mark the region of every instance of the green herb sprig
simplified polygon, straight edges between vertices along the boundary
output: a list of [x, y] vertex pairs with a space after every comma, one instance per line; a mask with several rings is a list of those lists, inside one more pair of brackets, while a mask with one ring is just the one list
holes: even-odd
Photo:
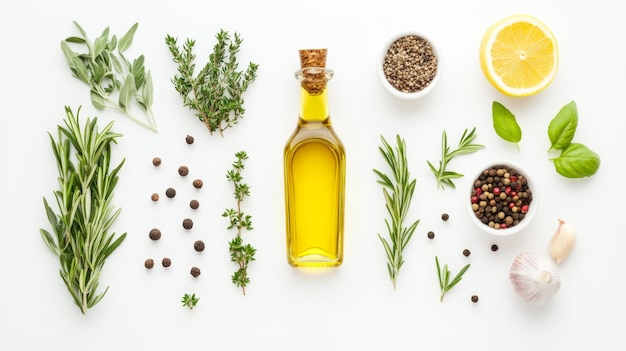
[[234, 194], [236, 201], [236, 208], [226, 209], [221, 216], [229, 218], [229, 225], [227, 229], [235, 228], [237, 232], [236, 236], [229, 243], [229, 251], [231, 255], [231, 262], [237, 263], [239, 268], [231, 277], [232, 281], [237, 287], [241, 287], [244, 295], [246, 294], [246, 287], [250, 281], [247, 271], [248, 266], [250, 262], [255, 260], [256, 249], [249, 244], [244, 244], [242, 233], [243, 230], [253, 230], [252, 225], [251, 216], [244, 213], [241, 206], [244, 198], [250, 195], [250, 188], [243, 180], [241, 172], [244, 168], [244, 162], [248, 157], [244, 150], [235, 154], [236, 160], [232, 165], [232, 169], [226, 172], [227, 181], [231, 181], [234, 185]]
[[[131, 62], [122, 54], [129, 48], [138, 27], [137, 22], [118, 40], [116, 35], [110, 36], [109, 27], [105, 28], [99, 37], [91, 42], [85, 31], [78, 23], [73, 21], [82, 36], [71, 36], [61, 42], [61, 47], [73, 76], [89, 86], [91, 101], [94, 106], [100, 110], [107, 108], [118, 110], [135, 122], [157, 133], [157, 128], [152, 109], [153, 97], [153, 85], [151, 72], [144, 67], [145, 58], [142, 54]], [[134, 101], [144, 110], [145, 122], [131, 114], [129, 110]], [[86, 47], [87, 52], [76, 52], [71, 49], [70, 44], [82, 45]]]
[[572, 101], [561, 108], [557, 114], [550, 122], [548, 128], [548, 135], [551, 143], [550, 150], [561, 150], [560, 156], [550, 159], [553, 161], [556, 171], [561, 175], [568, 178], [582, 178], [594, 175], [599, 169], [601, 162], [599, 155], [584, 144], [573, 142], [574, 137], [578, 124], [578, 112], [576, 104]]
[[238, 123], [245, 113], [243, 94], [257, 77], [258, 64], [250, 62], [245, 71], [238, 71], [237, 55], [243, 40], [238, 33], [234, 33], [234, 38], [226, 31], [222, 29], [216, 35], [217, 42], [214, 47], [208, 61], [196, 75], [195, 70], [196, 66], [194, 62], [196, 57], [193, 51], [196, 41], [188, 38], [181, 49], [177, 43], [177, 39], [167, 34], [165, 41], [172, 55], [174, 62], [178, 64], [178, 73], [171, 80], [176, 90], [182, 97], [184, 106], [196, 111], [196, 115], [206, 126], [211, 134], [217, 130], [223, 138], [223, 132]]
[[126, 232], [115, 239], [115, 233], [108, 232], [122, 209], [115, 209], [112, 203], [115, 187], [118, 181], [118, 174], [125, 160], [122, 160], [116, 168], [111, 168], [111, 146], [121, 135], [111, 131], [113, 121], [99, 131], [96, 118], [88, 119], [82, 128], [78, 117], [80, 110], [74, 115], [70, 108], [66, 107], [65, 126], [58, 125], [58, 135], [56, 140], [49, 134], [59, 174], [58, 179], [60, 189], [54, 191], [58, 213], [52, 208], [44, 196], [44, 207], [53, 232], [41, 228], [40, 232], [45, 243], [60, 260], [60, 275], [74, 300], [84, 314], [104, 297], [108, 287], [102, 293], [98, 292], [100, 274], [106, 259], [125, 240]]
[[389, 240], [378, 234], [386, 253], [388, 273], [395, 291], [398, 276], [404, 261], [403, 252], [410, 240], [420, 220], [417, 220], [408, 226], [404, 225], [415, 189], [416, 179], [410, 179], [405, 141], [397, 134], [395, 150], [381, 135], [382, 145], [379, 150], [392, 171], [393, 180], [381, 171], [374, 169], [379, 178], [377, 182], [383, 186], [383, 193], [387, 210], [390, 218], [385, 219]]
[[503, 105], [497, 101], [493, 101], [492, 106], [492, 115], [493, 127], [499, 137], [507, 141], [514, 143], [519, 151], [519, 143], [522, 138], [522, 130], [518, 123], [514, 114]]
[[196, 297], [195, 293], [191, 294], [185, 293], [181, 301], [183, 306], [192, 309], [196, 306], [199, 301], [199, 297]]
[[440, 287], [440, 302], [442, 302], [445, 295], [449, 291], [460, 282], [463, 276], [470, 266], [470, 264], [466, 264], [450, 282], [451, 273], [448, 268], [447, 264], [445, 264], [442, 269], [437, 256], [435, 256], [436, 265], [438, 276], [439, 283]]
[[456, 155], [472, 153], [485, 147], [479, 144], [473, 144], [472, 141], [478, 136], [475, 133], [476, 128], [473, 128], [468, 134], [468, 129], [465, 129], [462, 135], [457, 148], [451, 151], [447, 141], [447, 135], [445, 129], [442, 134], [441, 147], [441, 159], [439, 162], [439, 167], [437, 168], [429, 161], [427, 161], [429, 167], [436, 178], [437, 182], [437, 186], [444, 190], [444, 185], [447, 185], [455, 189], [454, 179], [460, 178], [464, 175], [447, 169], [448, 164]]

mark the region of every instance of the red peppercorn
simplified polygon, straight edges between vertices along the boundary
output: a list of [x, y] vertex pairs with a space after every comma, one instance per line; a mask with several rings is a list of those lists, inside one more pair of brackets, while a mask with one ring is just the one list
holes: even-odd
[[521, 212], [523, 213], [527, 213], [529, 209], [529, 206], [527, 205], [523, 205], [521, 208]]
[[471, 199], [471, 203], [478, 203], [479, 198], [477, 197], [479, 196], [472, 196]]
[[512, 190], [510, 186], [507, 186], [505, 189], [505, 193], [508, 194], [510, 194]]
[[482, 195], [482, 189], [480, 188], [476, 188], [475, 190], [476, 196], [480, 196], [481, 193]]
[[510, 202], [508, 206], [511, 210], [514, 206], [515, 208], [515, 203], [514, 202], [511, 202], [511, 204]]

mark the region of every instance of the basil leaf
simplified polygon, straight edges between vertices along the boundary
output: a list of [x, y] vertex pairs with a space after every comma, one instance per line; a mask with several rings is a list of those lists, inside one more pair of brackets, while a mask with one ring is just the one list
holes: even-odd
[[516, 120], [515, 116], [505, 107], [501, 103], [494, 101], [492, 105], [492, 113], [493, 127], [499, 137], [505, 140], [516, 144], [519, 150], [519, 143], [522, 137], [522, 132], [520, 127]]
[[559, 157], [553, 159], [556, 171], [563, 176], [569, 178], [582, 178], [590, 176], [596, 173], [600, 166], [601, 161], [599, 155], [581, 143], [571, 143], [564, 149]]
[[550, 149], [564, 150], [572, 141], [577, 128], [578, 118], [577, 108], [574, 100], [561, 108], [555, 117], [551, 121], [548, 128], [548, 134], [551, 144]]

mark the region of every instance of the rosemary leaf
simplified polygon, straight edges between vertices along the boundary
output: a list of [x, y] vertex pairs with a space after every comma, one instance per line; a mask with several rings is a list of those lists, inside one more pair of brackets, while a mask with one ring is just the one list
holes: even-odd
[[474, 127], [468, 134], [468, 129], [465, 129], [463, 133], [456, 149], [450, 150], [447, 140], [447, 134], [445, 130], [443, 131], [441, 141], [441, 158], [438, 163], [438, 167], [435, 167], [433, 163], [427, 161], [428, 166], [434, 175], [437, 181], [437, 186], [444, 190], [444, 185], [450, 186], [452, 189], [456, 187], [453, 180], [463, 177], [463, 174], [447, 170], [448, 163], [452, 160], [454, 156], [472, 153], [485, 147], [479, 144], [473, 144], [472, 141], [476, 138], [475, 129]]
[[470, 264], [466, 264], [450, 282], [451, 273], [446, 263], [441, 269], [441, 267], [437, 256], [435, 256], [436, 266], [438, 277], [440, 289], [440, 302], [442, 302], [445, 295], [450, 290], [460, 282], [463, 276], [470, 266]]

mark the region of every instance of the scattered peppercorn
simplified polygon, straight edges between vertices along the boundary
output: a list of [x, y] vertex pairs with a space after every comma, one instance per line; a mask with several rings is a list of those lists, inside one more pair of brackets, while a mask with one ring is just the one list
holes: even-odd
[[154, 260], [152, 259], [146, 259], [144, 263], [145, 268], [150, 269], [152, 269], [154, 266]]
[[190, 273], [194, 278], [197, 277], [201, 274], [201, 272], [199, 268], [194, 266], [194, 267], [191, 268]]
[[155, 228], [154, 228], [150, 230], [149, 234], [149, 238], [156, 241], [157, 239], [158, 241], [161, 237], [161, 232], [159, 229]]
[[160, 166], [162, 161], [161, 158], [157, 157], [154, 157], [152, 161], [153, 165], [157, 167]]
[[389, 83], [398, 90], [405, 93], [412, 93], [420, 91], [427, 87], [433, 80], [436, 75], [438, 67], [438, 61], [433, 48], [428, 41], [416, 35], [408, 35], [397, 39], [390, 45], [384, 57], [383, 66], [384, 75]]
[[473, 295], [471, 296], [471, 300], [473, 303], [477, 303], [479, 301], [479, 297], [477, 295]]
[[495, 251], [494, 252], [498, 250], [499, 249], [498, 245], [494, 244], [492, 245], [491, 246], [491, 251]]
[[193, 144], [194, 142], [194, 137], [190, 135], [187, 135], [185, 139], [187, 144]]
[[157, 201], [159, 200], [159, 195], [157, 193], [153, 193], [151, 196], [151, 200], [156, 202]]
[[202, 240], [198, 240], [194, 242], [194, 250], [198, 252], [202, 252], [205, 248], [205, 245], [203, 241]]
[[180, 176], [187, 176], [189, 172], [189, 168], [186, 166], [181, 166], [178, 168], [178, 172]]
[[427, 236], [430, 239], [434, 239], [435, 235], [436, 234], [432, 231], [428, 231]]
[[199, 201], [194, 199], [190, 201], [190, 208], [194, 209], [194, 210], [198, 208], [199, 206]]
[[464, 249], [463, 251], [463, 255], [466, 257], [470, 256], [471, 253], [469, 249]]
[[171, 259], [166, 257], [162, 259], [162, 263], [163, 267], [167, 267], [171, 266]]
[[187, 229], [191, 229], [193, 227], [193, 223], [192, 219], [188, 218], [185, 218], [182, 223], [183, 227], [183, 228]]
[[176, 190], [173, 188], [167, 188], [166, 191], [166, 196], [169, 198], [174, 198], [176, 195]]
[[202, 188], [203, 184], [203, 181], [201, 179], [197, 179], [193, 181], [193, 186], [198, 189]]
[[443, 221], [447, 221], [449, 218], [449, 214], [445, 213], [443, 213], [441, 217], [441, 218]]

